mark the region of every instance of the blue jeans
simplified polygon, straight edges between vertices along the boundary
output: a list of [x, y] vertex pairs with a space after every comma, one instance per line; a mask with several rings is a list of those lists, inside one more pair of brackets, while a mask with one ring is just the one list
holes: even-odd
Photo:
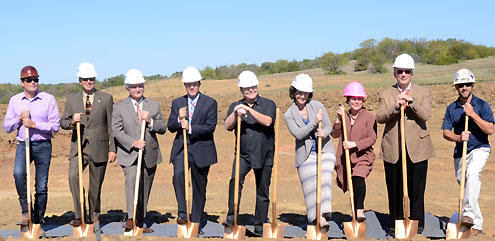
[[[44, 216], [46, 209], [47, 202], [48, 182], [48, 177], [52, 151], [52, 145], [50, 140], [45, 141], [32, 141], [30, 151], [31, 163], [34, 159], [35, 167], [35, 194], [34, 209], [32, 213], [34, 223], [39, 223]], [[27, 197], [26, 172], [26, 155], [25, 142], [19, 142], [16, 151], [14, 171], [14, 176], [16, 188], [19, 198], [20, 205], [23, 213], [28, 213]]]

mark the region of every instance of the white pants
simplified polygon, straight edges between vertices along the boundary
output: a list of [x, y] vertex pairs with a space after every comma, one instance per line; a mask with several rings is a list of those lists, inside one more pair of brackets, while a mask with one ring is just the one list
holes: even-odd
[[[487, 161], [490, 153], [490, 148], [485, 147], [472, 150], [466, 157], [466, 179], [464, 195], [463, 208], [462, 215], [467, 216], [473, 219], [474, 223], [473, 228], [480, 230], [482, 230], [483, 219], [481, 211], [478, 202], [481, 187], [481, 183], [480, 178], [482, 169]], [[455, 158], [454, 162], [457, 180], [459, 184], [460, 183], [462, 167], [462, 158]]]

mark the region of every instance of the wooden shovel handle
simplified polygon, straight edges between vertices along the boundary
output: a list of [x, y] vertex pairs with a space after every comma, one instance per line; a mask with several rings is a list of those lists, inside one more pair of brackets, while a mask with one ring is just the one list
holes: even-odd
[[184, 152], [184, 171], [185, 191], [186, 211], [187, 223], [191, 222], [190, 221], [189, 208], [189, 182], [189, 177], [188, 158], [188, 152], [187, 137], [187, 133], [186, 129], [183, 129], [183, 144]]
[[[459, 205], [458, 220], [458, 224], [461, 224], [464, 195], [465, 183], [466, 169], [466, 165], [467, 145], [467, 141], [463, 141], [462, 158], [461, 177], [460, 186]], [[465, 131], [468, 131], [469, 116], [465, 115]]]
[[78, 173], [79, 179], [78, 177], [79, 185], [79, 200], [81, 212], [81, 218], [82, 226], [85, 227], [85, 220], [84, 199], [83, 174], [83, 170], [82, 153], [81, 132], [80, 121], [76, 122], [77, 143], [78, 153]]
[[239, 202], [238, 197], [239, 199], [239, 192], [238, 194], [239, 186], [239, 182], [240, 162], [240, 149], [241, 129], [241, 117], [239, 114], [237, 117], [237, 123], [236, 148], [235, 169], [235, 177], [234, 198], [234, 226], [237, 226], [238, 204]]
[[272, 174], [273, 178], [273, 185], [272, 210], [272, 223], [276, 223], [276, 211], [277, 195], [278, 175], [278, 153], [279, 133], [279, 108], [277, 108], [276, 110], [275, 127], [275, 131], [274, 129], [275, 135], [274, 158], [273, 170]]
[[32, 229], [32, 221], [31, 217], [32, 213], [31, 209], [32, 207], [31, 192], [31, 188], [30, 179], [31, 181], [30, 172], [30, 139], [29, 128], [25, 126], [25, 158], [26, 156], [25, 162], [26, 168], [26, 172], [27, 178], [26, 176], [27, 195], [28, 215], [28, 230], [31, 231]]
[[400, 107], [400, 120], [401, 142], [401, 159], [402, 163], [403, 191], [403, 209], [404, 219], [408, 219], [409, 213], [409, 204], [408, 189], [407, 168], [407, 155], [406, 151], [405, 134], [405, 107], [404, 105]]
[[[136, 220], [137, 208], [139, 192], [139, 187], [141, 171], [142, 162], [143, 150], [139, 149], [138, 154], [136, 177], [134, 195], [134, 203], [133, 218], [133, 222], [135, 228], [136, 226]], [[141, 124], [140, 141], [144, 141], [145, 132], [146, 126], [146, 121], [142, 120]]]
[[[349, 193], [351, 208], [352, 217], [353, 221], [356, 219], [354, 201], [353, 183], [352, 180], [352, 172], [350, 158], [350, 154], [348, 149], [344, 149], [345, 154], [346, 164], [346, 168], [347, 184]], [[342, 121], [343, 131], [343, 139], [344, 141], [348, 141], [347, 134], [346, 119], [347, 121], [347, 114], [346, 112], [342, 113], [344, 114]]]
[[[317, 194], [316, 201], [316, 228], [318, 232], [320, 227], [320, 222], [321, 202], [321, 185], [322, 159], [321, 161], [322, 155], [322, 139], [319, 135], [318, 137], [317, 154], [317, 189], [316, 196]], [[318, 124], [318, 129], [322, 129], [322, 123], [321, 120]], [[320, 114], [322, 113], [322, 109], [319, 109], [318, 113]]]

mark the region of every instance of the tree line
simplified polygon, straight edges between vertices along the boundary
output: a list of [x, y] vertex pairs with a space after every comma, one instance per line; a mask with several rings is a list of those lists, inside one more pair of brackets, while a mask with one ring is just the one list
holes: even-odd
[[[204, 79], [236, 79], [239, 73], [247, 69], [258, 75], [263, 75], [304, 70], [317, 68], [321, 68], [328, 74], [343, 74], [342, 68], [351, 60], [355, 60], [354, 71], [367, 71], [371, 73], [386, 73], [385, 62], [393, 62], [395, 57], [402, 53], [407, 53], [413, 57], [417, 63], [422, 63], [438, 65], [445, 65], [457, 63], [464, 60], [483, 58], [495, 55], [495, 47], [489, 47], [482, 45], [476, 45], [463, 40], [451, 39], [444, 40], [408, 39], [401, 40], [385, 38], [380, 41], [369, 39], [360, 43], [360, 47], [350, 52], [340, 53], [328, 52], [319, 57], [313, 59], [293, 60], [278, 60], [274, 62], [265, 62], [259, 65], [242, 63], [212, 67], [205, 67], [201, 72]], [[80, 89], [79, 84], [75, 83], [65, 84], [40, 84], [40, 90], [50, 93], [57, 97], [63, 97]], [[22, 87], [18, 84], [0, 84], [0, 103], [8, 103], [11, 96], [22, 91]], [[114, 77], [107, 78], [102, 81], [97, 80], [96, 87], [100, 89], [123, 85], [126, 77], [122, 74]], [[178, 71], [168, 76], [158, 74], [144, 77], [148, 81], [172, 78], [181, 78], [182, 72]]]

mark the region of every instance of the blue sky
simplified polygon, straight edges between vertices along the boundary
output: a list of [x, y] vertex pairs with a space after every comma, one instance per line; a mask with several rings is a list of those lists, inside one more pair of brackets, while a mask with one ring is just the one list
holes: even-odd
[[145, 75], [161, 74], [168, 75], [191, 65], [200, 68], [243, 63], [259, 63], [281, 59], [298, 60], [317, 57], [328, 51], [340, 53], [356, 49], [362, 41], [372, 38], [379, 40], [388, 37], [399, 39], [425, 38], [429, 40], [453, 38], [462, 39], [472, 43], [495, 47], [495, 16], [493, 12], [495, 2], [491, 1], [303, 1], [123, 1], [84, 1], [80, 0], [40, 1], [3, 1], [0, 6], [0, 83], [19, 83], [19, 72], [24, 65], [33, 65], [39, 70], [41, 83], [77, 82], [76, 74], [78, 65], [83, 62], [90, 62], [94, 64], [101, 80], [124, 73], [131, 68], [138, 68]]

